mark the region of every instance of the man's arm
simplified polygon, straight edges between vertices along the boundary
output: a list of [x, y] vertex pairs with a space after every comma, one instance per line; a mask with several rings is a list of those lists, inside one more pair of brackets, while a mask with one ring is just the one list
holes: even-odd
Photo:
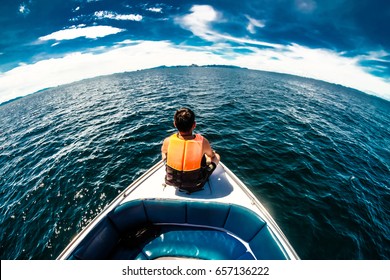
[[203, 151], [206, 156], [207, 156], [210, 161], [215, 163], [215, 165], [218, 165], [220, 158], [219, 154], [218, 154], [212, 149], [210, 144], [209, 141], [205, 138], [204, 137], [203, 147]]
[[167, 156], [169, 142], [169, 138], [165, 138], [167, 139], [164, 139], [163, 144], [161, 148], [162, 160], [166, 160]]

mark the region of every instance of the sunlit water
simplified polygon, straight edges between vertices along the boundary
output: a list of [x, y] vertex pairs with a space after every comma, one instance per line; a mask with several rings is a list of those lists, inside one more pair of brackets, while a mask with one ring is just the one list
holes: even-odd
[[240, 69], [188, 67], [184, 68], [156, 69], [97, 78], [51, 89], [0, 106], [0, 153], [1, 259], [55, 259], [71, 239], [127, 186], [159, 160], [162, 139], [174, 131], [172, 120], [175, 110], [182, 106], [189, 106], [197, 113], [197, 132], [204, 134], [220, 154], [223, 162], [243, 180], [270, 212], [302, 259], [390, 259], [390, 102], [339, 86], [297, 77]]

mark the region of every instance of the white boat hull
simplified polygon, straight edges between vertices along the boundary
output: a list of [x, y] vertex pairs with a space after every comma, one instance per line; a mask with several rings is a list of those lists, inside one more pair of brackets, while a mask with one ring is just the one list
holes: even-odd
[[[101, 226], [103, 218], [110, 216], [114, 222], [119, 221], [119, 228], [124, 224], [123, 219], [136, 215], [128, 209], [144, 208], [147, 222], [159, 226], [162, 235], [144, 244], [144, 252], [139, 254], [137, 258], [144, 259], [151, 259], [169, 257], [177, 257], [223, 259], [256, 259], [260, 258], [271, 259], [299, 259], [291, 245], [269, 213], [252, 193], [224, 164], [220, 163], [206, 184], [203, 190], [189, 194], [183, 192], [172, 186], [166, 185], [164, 181], [165, 171], [164, 162], [160, 161], [121, 193], [114, 201], [85, 228], [78, 235], [65, 249], [57, 259], [88, 258], [109, 258], [105, 255], [94, 255], [90, 253], [76, 253], [82, 246], [84, 251], [93, 252], [90, 247], [87, 251], [84, 239], [90, 239], [97, 227]], [[213, 247], [220, 243], [221, 255], [214, 249], [203, 248], [207, 242], [213, 242]], [[221, 243], [221, 239], [231, 247], [238, 246], [242, 252], [233, 252]], [[259, 241], [261, 237], [260, 231], [273, 241]], [[169, 238], [181, 246], [166, 245]], [[123, 212], [119, 218], [113, 215], [119, 211]], [[267, 249], [270, 243], [274, 244], [271, 249]], [[187, 248], [186, 238], [189, 238], [187, 243], [192, 245]], [[222, 213], [220, 219], [216, 212]], [[214, 213], [209, 209], [215, 209]], [[204, 249], [205, 253], [199, 252]], [[120, 258], [124, 257], [123, 253]]]

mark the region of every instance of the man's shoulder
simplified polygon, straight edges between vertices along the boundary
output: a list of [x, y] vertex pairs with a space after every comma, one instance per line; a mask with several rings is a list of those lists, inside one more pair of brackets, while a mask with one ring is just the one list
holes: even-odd
[[201, 136], [202, 139], [204, 143], [209, 144], [209, 142], [207, 138], [203, 136]]
[[176, 133], [173, 133], [169, 135], [170, 136], [165, 137], [164, 141], [167, 140], [168, 140], [172, 137], [176, 135]]

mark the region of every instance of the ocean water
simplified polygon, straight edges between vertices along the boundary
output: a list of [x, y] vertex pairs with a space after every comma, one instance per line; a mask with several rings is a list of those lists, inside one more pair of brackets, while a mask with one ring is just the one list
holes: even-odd
[[181, 106], [190, 106], [197, 115], [197, 132], [205, 135], [221, 156], [221, 160], [252, 190], [272, 215], [302, 259], [390, 259], [390, 102], [350, 89], [318, 81], [291, 76], [243, 69], [180, 67], [148, 70], [101, 77], [46, 90], [0, 106], [0, 255], [1, 259], [55, 259], [71, 239], [127, 186], [160, 159], [160, 147], [163, 139], [175, 130], [172, 124], [174, 111]]

